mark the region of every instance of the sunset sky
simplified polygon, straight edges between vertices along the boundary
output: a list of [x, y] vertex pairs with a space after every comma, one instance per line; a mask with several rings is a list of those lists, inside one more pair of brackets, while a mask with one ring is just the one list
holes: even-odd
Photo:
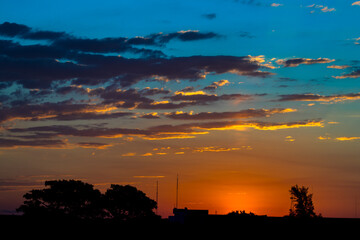
[[95, 188], [105, 191], [112, 184], [131, 184], [155, 199], [157, 181], [159, 186], [158, 213], [164, 217], [171, 215], [176, 201], [176, 179], [179, 175], [179, 208], [208, 209], [210, 213], [224, 214], [236, 210], [276, 216], [288, 215], [290, 205], [290, 187], [296, 184], [308, 187], [313, 196], [315, 212], [327, 217], [360, 217], [360, 199], [360, 30], [358, 21], [360, 14], [360, 1], [329, 0], [325, 1], [291, 0], [272, 1], [268, 0], [147, 0], [96, 1], [2, 0], [0, 4], [0, 214], [12, 214], [23, 201], [22, 196], [31, 189], [43, 188], [45, 180], [64, 179], [77, 179], [93, 184]]

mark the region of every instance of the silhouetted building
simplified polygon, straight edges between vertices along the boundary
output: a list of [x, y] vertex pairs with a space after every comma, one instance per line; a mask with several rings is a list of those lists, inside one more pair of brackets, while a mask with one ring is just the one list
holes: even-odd
[[200, 223], [201, 223], [205, 220], [206, 220], [209, 215], [208, 212], [208, 210], [191, 210], [186, 208], [182, 209], [180, 209], [174, 208], [173, 211], [174, 216], [169, 216], [169, 220], [170, 222], [179, 223], [192, 222], [197, 221]]

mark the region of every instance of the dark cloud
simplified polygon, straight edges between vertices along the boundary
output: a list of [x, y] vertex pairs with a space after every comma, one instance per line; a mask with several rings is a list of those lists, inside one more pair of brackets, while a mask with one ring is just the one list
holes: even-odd
[[304, 64], [308, 65], [313, 64], [329, 63], [335, 61], [327, 58], [310, 59], [304, 58], [294, 58], [292, 59], [282, 60], [278, 60], [277, 63], [283, 65], [285, 66], [283, 67], [295, 67], [301, 65], [299, 64]]
[[4, 36], [13, 37], [20, 35], [20, 36], [29, 32], [30, 32], [31, 28], [25, 25], [13, 23], [5, 22], [2, 24], [0, 24], [0, 35]]
[[0, 35], [5, 36], [12, 37], [16, 37], [25, 39], [36, 40], [53, 40], [58, 39], [64, 37], [69, 37], [69, 35], [64, 32], [47, 31], [35, 30], [25, 25], [21, 24], [5, 22], [1, 24], [0, 25]]
[[[247, 121], [230, 121], [208, 122], [199, 122], [177, 125], [161, 125], [150, 127], [146, 129], [117, 128], [95, 127], [86, 127], [57, 125], [22, 128], [10, 128], [6, 130], [14, 137], [20, 137], [24, 138], [24, 136], [20, 136], [17, 134], [33, 134], [27, 136], [34, 141], [24, 140], [20, 140], [2, 139], [0, 146], [5, 147], [26, 146], [41, 147], [61, 147], [65, 143], [61, 140], [55, 140], [49, 141], [55, 137], [82, 137], [105, 138], [119, 138], [125, 136], [136, 136], [145, 139], [152, 140], [182, 138], [192, 138], [199, 134], [208, 134], [208, 131], [213, 130], [243, 130], [247, 129], [266, 130], [274, 130], [305, 127], [322, 127], [324, 123], [320, 120], [303, 120], [305, 121], [289, 122], [269, 122]], [[47, 133], [50, 140], [44, 139]], [[43, 137], [42, 140], [39, 136]]]
[[158, 119], [161, 117], [156, 113], [148, 113], [146, 114], [141, 115], [137, 118], [152, 119]]
[[148, 87], [139, 91], [140, 93], [141, 94], [145, 96], [152, 96], [160, 94], [167, 94], [172, 93], [170, 92], [172, 91], [168, 90], [161, 88], [162, 89], [156, 88], [150, 88]]
[[251, 38], [249, 39], [254, 38], [256, 37], [251, 34], [251, 33], [243, 31], [240, 31], [238, 34], [239, 37], [246, 38]]
[[58, 120], [63, 121], [82, 120], [91, 120], [108, 119], [124, 117], [132, 116], [133, 114], [134, 113], [126, 112], [120, 112], [104, 113], [84, 112], [83, 113], [63, 114], [61, 114], [54, 116], [46, 118], [46, 120]]
[[24, 140], [5, 138], [0, 138], [0, 148], [6, 148], [25, 147], [30, 147], [37, 148], [35, 147], [44, 148], [62, 148], [66, 146], [66, 142], [62, 140], [50, 140], [52, 139], [41, 140], [37, 139], [36, 141], [32, 140]]
[[[17, 83], [26, 88], [37, 88], [41, 89], [50, 88], [54, 83], [70, 81], [74, 84], [98, 85], [104, 83], [116, 83], [122, 86], [129, 86], [139, 81], [160, 78], [171, 80], [185, 79], [190, 80], [204, 79], [205, 74], [216, 74], [231, 73], [248, 76], [263, 77], [271, 75], [273, 73], [261, 71], [265, 66], [260, 65], [249, 57], [221, 56], [166, 57], [161, 51], [152, 49], [138, 48], [133, 46], [142, 44], [155, 46], [165, 44], [172, 40], [191, 41], [220, 37], [217, 33], [209, 32], [204, 33], [192, 30], [163, 34], [164, 33], [153, 34], [145, 38], [140, 37], [129, 39], [125, 37], [93, 39], [87, 38], [79, 38], [62, 32], [38, 31], [21, 24], [7, 23], [0, 24], [0, 35], [23, 38], [31, 36], [35, 39], [45, 39], [52, 40], [46, 45], [36, 44], [24, 45], [8, 40], [0, 40], [0, 85]], [[127, 58], [112, 55], [125, 52], [129, 53], [140, 54], [140, 58]]]
[[214, 13], [210, 13], [208, 14], [204, 14], [201, 16], [207, 19], [212, 20], [216, 18], [218, 16]]
[[11, 59], [13, 58], [18, 59], [24, 58], [29, 60], [41, 58], [52, 59], [71, 58], [71, 54], [63, 48], [46, 45], [35, 44], [33, 45], [21, 45], [10, 40], [0, 40], [0, 50], [2, 55], [6, 56]]
[[57, 88], [55, 92], [58, 94], [63, 95], [64, 95], [71, 93], [83, 94], [82, 95], [89, 93], [83, 88], [74, 86], [65, 86], [63, 87]]
[[180, 109], [185, 107], [197, 105], [199, 103], [194, 101], [188, 102], [190, 101], [183, 101], [179, 103], [175, 103], [166, 101], [162, 101], [158, 102], [155, 101], [151, 103], [145, 103], [145, 102], [138, 104], [136, 108], [138, 109], [155, 110], [177, 109]]
[[165, 58], [139, 59], [130, 59], [121, 57], [107, 56], [88, 54], [79, 54], [70, 61], [63, 62], [52, 59], [44, 58], [27, 59], [23, 58], [13, 58], [5, 56], [0, 56], [0, 81], [5, 82], [16, 82], [28, 88], [50, 88], [52, 82], [73, 80], [73, 83], [82, 84], [96, 84], [108, 82], [113, 82], [121, 84], [123, 86], [129, 86], [139, 81], [153, 78], [159, 76], [171, 80], [183, 79], [194, 80], [204, 79], [205, 73], [210, 74], [236, 73], [235, 74], [258, 77], [266, 77], [273, 73], [260, 71], [261, 66], [251, 60], [247, 57], [221, 56], [198, 56]]
[[210, 85], [205, 87], [204, 90], [214, 90], [218, 88], [219, 87], [229, 84], [229, 81], [224, 79], [220, 80], [218, 82], [214, 82]]
[[360, 69], [357, 69], [355, 70], [350, 73], [345, 74], [340, 76], [335, 76], [334, 78], [340, 79], [351, 78], [359, 78], [360, 76]]
[[195, 90], [196, 89], [192, 86], [188, 86], [183, 89], [179, 91], [183, 92], [191, 92]]
[[310, 101], [331, 102], [339, 102], [349, 100], [356, 100], [360, 99], [360, 93], [339, 94], [331, 95], [322, 95], [316, 94], [309, 93], [305, 94], [296, 94], [280, 95], [280, 97], [277, 101]]
[[138, 129], [116, 128], [107, 128], [99, 127], [80, 129], [72, 126], [58, 125], [52, 125], [50, 126], [45, 126], [25, 128], [16, 128], [8, 129], [9, 132], [16, 133], [39, 132], [48, 132], [53, 134], [52, 136], [62, 136], [85, 137], [102, 137], [109, 138], [118, 136], [123, 135], [144, 135], [151, 134], [147, 131]]
[[166, 113], [165, 116], [172, 119], [181, 120], [206, 120], [227, 119], [251, 118], [258, 117], [265, 117], [269, 116], [273, 114], [280, 113], [295, 112], [293, 111], [297, 111], [293, 109], [276, 108], [272, 109], [249, 109], [233, 112], [210, 112], [192, 113], [178, 112]]
[[29, 105], [30, 104], [20, 104], [15, 106], [9, 107], [4, 107], [0, 108], [0, 124], [7, 121], [18, 120], [30, 120], [34, 121], [39, 120], [83, 120], [102, 119], [119, 118], [117, 117], [131, 116], [133, 113], [123, 112], [107, 112], [109, 106], [102, 105], [78, 104], [70, 102], [64, 101], [65, 102], [51, 103], [47, 102], [45, 103]]
[[170, 33], [164, 34], [166, 33], [160, 33], [152, 34], [146, 37], [138, 37], [130, 39], [127, 42], [131, 44], [148, 45], [162, 45], [167, 43], [171, 41], [171, 40], [190, 41], [204, 40], [209, 39], [216, 38], [220, 37], [220, 35], [216, 33], [212, 32], [207, 32], [203, 33], [199, 31], [195, 30], [187, 30], [185, 31], [181, 31]]
[[91, 142], [80, 142], [75, 144], [79, 146], [79, 147], [86, 148], [104, 149], [108, 148], [109, 147], [113, 145], [105, 143]]
[[186, 101], [195, 102], [198, 104], [206, 104], [210, 102], [212, 102], [224, 100], [248, 100], [253, 98], [253, 95], [243, 94], [225, 94], [221, 95], [202, 93], [198, 93], [197, 95], [196, 91], [194, 94], [178, 93], [176, 95], [169, 97], [163, 97], [169, 99], [173, 101]]

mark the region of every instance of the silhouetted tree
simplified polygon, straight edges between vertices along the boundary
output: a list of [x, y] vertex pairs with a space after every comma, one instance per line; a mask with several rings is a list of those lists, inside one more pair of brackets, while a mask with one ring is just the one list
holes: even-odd
[[93, 185], [75, 180], [54, 180], [45, 182], [45, 189], [39, 190], [32, 190], [24, 195], [25, 201], [16, 211], [23, 212], [25, 216], [38, 217], [51, 217], [60, 218], [64, 217], [78, 219], [85, 219], [89, 220], [100, 219], [128, 220], [133, 219], [141, 219], [158, 216], [152, 210], [157, 208], [157, 203], [153, 200], [149, 198], [141, 191], [131, 186], [111, 185], [111, 188], [107, 190], [105, 194], [101, 194], [99, 190], [94, 189]]
[[26, 215], [36, 217], [46, 216], [57, 217], [71, 217], [85, 219], [93, 219], [102, 217], [104, 212], [102, 206], [102, 196], [100, 191], [94, 189], [92, 185], [81, 181], [71, 180], [55, 180], [53, 181], [46, 181], [45, 185], [47, 188], [40, 190], [32, 190], [24, 195], [25, 200], [23, 205], [20, 206], [17, 210], [18, 212], [22, 212]]
[[316, 215], [314, 211], [314, 207], [313, 203], [312, 198], [313, 195], [308, 193], [308, 188], [303, 186], [301, 188], [297, 185], [291, 187], [290, 191], [291, 197], [289, 198], [293, 201], [294, 205], [293, 206], [294, 208], [290, 210], [289, 216], [304, 218], [316, 217]]
[[156, 216], [152, 209], [157, 209], [157, 202], [147, 197], [144, 193], [129, 185], [124, 186], [120, 185], [116, 185], [112, 184], [110, 189], [107, 190], [105, 194], [106, 204], [106, 209], [110, 215], [110, 217], [116, 220], [127, 220], [143, 218], [152, 217]]

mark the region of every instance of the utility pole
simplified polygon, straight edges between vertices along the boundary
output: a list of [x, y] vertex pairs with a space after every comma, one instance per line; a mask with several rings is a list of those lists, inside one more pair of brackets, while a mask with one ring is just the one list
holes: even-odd
[[156, 204], [157, 202], [156, 214], [158, 214], [158, 210], [159, 206], [158, 201], [158, 181], [157, 179], [156, 186]]
[[178, 206], [178, 182], [179, 184], [178, 179], [178, 173], [177, 175], [176, 190], [176, 203], [175, 207], [177, 210]]

